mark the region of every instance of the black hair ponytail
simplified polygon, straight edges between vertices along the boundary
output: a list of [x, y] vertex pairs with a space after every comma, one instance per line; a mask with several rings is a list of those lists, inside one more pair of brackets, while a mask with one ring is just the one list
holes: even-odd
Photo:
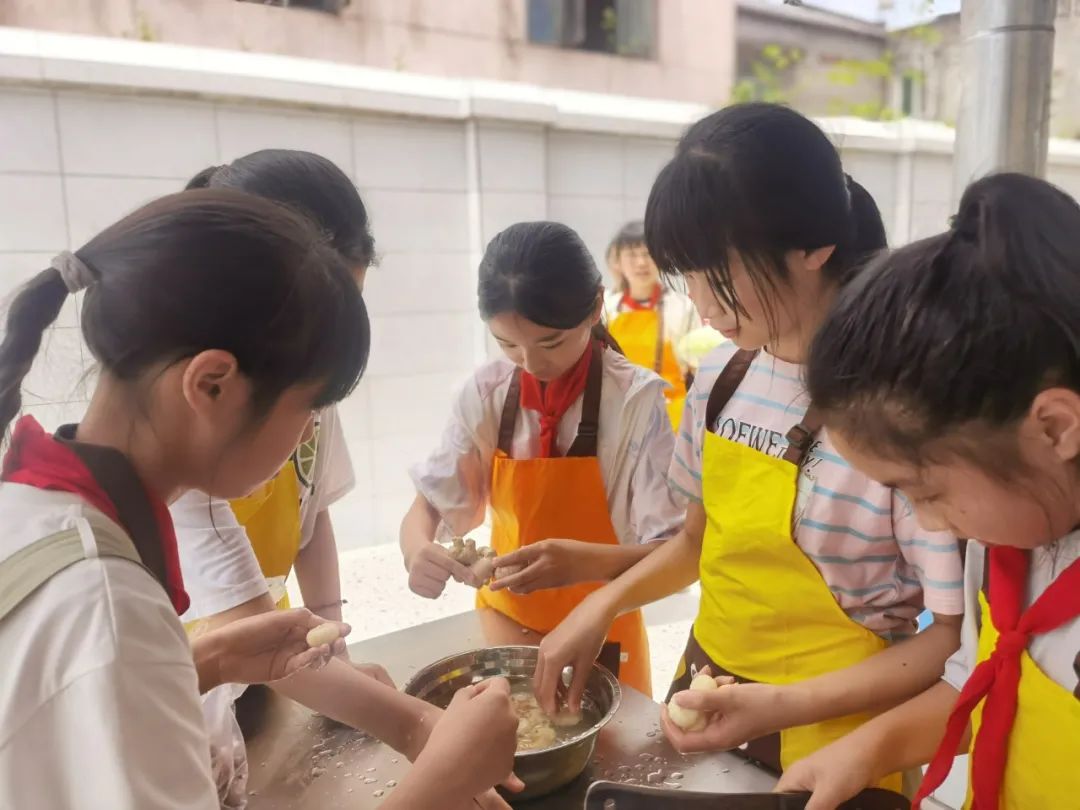
[[[104, 372], [117, 380], [132, 381], [164, 363], [174, 363], [210, 348], [230, 352], [252, 384], [253, 410], [263, 414], [287, 388], [306, 382], [319, 383], [316, 407], [338, 402], [354, 388], [366, 365], [370, 344], [369, 322], [360, 292], [347, 267], [304, 217], [269, 201], [233, 190], [190, 190], [152, 202], [99, 233], [65, 262], [76, 261], [82, 277], [75, 286], [86, 289], [80, 323], [85, 342]], [[39, 350], [45, 330], [54, 322], [70, 291], [56, 262], [25, 285], [11, 303], [0, 349], [0, 432], [6, 429], [21, 407], [21, 385]]]
[[966, 189], [950, 230], [875, 259], [840, 295], [814, 342], [808, 359], [807, 384], [814, 403], [828, 414], [830, 423], [868, 445], [917, 458], [928, 444], [971, 424], [992, 427], [1010, 423], [1026, 414], [1035, 396], [1046, 386], [1064, 386], [1080, 392], [1080, 272], [1075, 261], [1080, 252], [1080, 206], [1065, 193], [1042, 180], [1018, 174], [999, 174], [977, 181]]
[[22, 382], [28, 374], [39, 351], [45, 332], [56, 320], [68, 296], [68, 290], [58, 270], [50, 268], [41, 272], [27, 283], [13, 300], [8, 310], [3, 340], [0, 344], [0, 437], [5, 434], [10, 423], [20, 411], [22, 404]]
[[746, 259], [745, 268], [764, 301], [787, 279], [786, 252], [836, 246], [824, 269], [827, 278], [842, 286], [866, 256], [886, 246], [885, 232], [877, 206], [864, 188], [845, 176], [837, 150], [818, 126], [794, 110], [774, 104], [756, 103], [731, 106], [710, 115], [693, 125], [680, 141], [673, 159], [660, 171], [649, 196], [644, 226], [647, 245], [661, 271], [670, 275], [704, 270], [716, 295], [730, 311], [746, 314], [732, 284], [730, 256], [735, 253]]
[[266, 149], [243, 156], [226, 165], [210, 167], [201, 171], [188, 182], [187, 189], [204, 188], [232, 188], [282, 203], [311, 219], [324, 233], [331, 244], [352, 267], [366, 268], [374, 262], [375, 249], [367, 210], [354, 184], [344, 172], [330, 160], [311, 152], [285, 149]]

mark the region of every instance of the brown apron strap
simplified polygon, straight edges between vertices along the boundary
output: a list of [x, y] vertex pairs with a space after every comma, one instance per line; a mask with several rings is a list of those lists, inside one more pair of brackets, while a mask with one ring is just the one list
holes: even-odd
[[[708, 400], [705, 425], [707, 430], [713, 430], [723, 410], [745, 377], [758, 351], [740, 349], [731, 357], [714, 384]], [[804, 463], [815, 438], [824, 423], [821, 414], [812, 403], [800, 422], [791, 428], [786, 435], [789, 444], [781, 458], [800, 467]]]
[[502, 411], [498, 439], [498, 449], [507, 456], [511, 455], [513, 434], [520, 407], [521, 367], [515, 367], [506, 396]]
[[654, 370], [658, 375], [662, 373], [664, 355], [665, 333], [664, 306], [664, 293], [662, 289], [655, 308], [657, 313], [658, 332], [656, 344], [656, 349], [654, 361]]
[[583, 397], [582, 417], [579, 426], [577, 436], [566, 454], [567, 457], [596, 457], [598, 452], [598, 434], [603, 372], [603, 347], [595, 340], [592, 345], [592, 356]]
[[[600, 406], [603, 371], [603, 348], [597, 340], [592, 345], [593, 354], [583, 395], [582, 417], [576, 438], [566, 454], [567, 457], [591, 457], [597, 455]], [[499, 430], [498, 449], [506, 455], [511, 456], [513, 434], [520, 408], [521, 368], [515, 368], [503, 407]]]
[[789, 444], [783, 455], [783, 459], [800, 467], [804, 463], [816, 436], [823, 424], [823, 420], [819, 411], [811, 404], [800, 422], [791, 428], [786, 435]]
[[757, 350], [745, 350], [739, 349], [729, 360], [718, 377], [711, 390], [707, 406], [705, 428], [712, 431], [723, 409], [728, 403], [747, 373], [751, 364], [758, 354]]
[[56, 436], [80, 458], [116, 508], [120, 524], [127, 531], [143, 564], [167, 591], [166, 568], [162, 543], [153, 510], [146, 493], [145, 487], [128, 460], [122, 453], [112, 448], [74, 442], [75, 425], [66, 425], [57, 430]]

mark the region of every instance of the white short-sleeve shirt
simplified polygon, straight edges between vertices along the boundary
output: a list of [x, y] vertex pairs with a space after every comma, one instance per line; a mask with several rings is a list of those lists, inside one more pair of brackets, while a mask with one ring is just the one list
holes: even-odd
[[[200, 706], [197, 677], [187, 639], [164, 589], [145, 569], [124, 559], [96, 558], [78, 562], [48, 580], [0, 623], [0, 647], [7, 663], [0, 668], [0, 809], [61, 808], [73, 810], [217, 810], [218, 797], [210, 776], [209, 747]], [[108, 524], [108, 519], [73, 494], [47, 491], [19, 484], [2, 483], [0, 491], [0, 560], [57, 531], [75, 528], [89, 515]]]
[[[182, 618], [186, 622], [217, 614], [246, 603], [266, 593], [268, 588], [244, 528], [236, 518], [228, 501], [213, 498], [199, 491], [189, 491], [170, 507], [177, 534], [181, 568], [192, 605]], [[301, 549], [311, 540], [318, 514], [350, 492], [355, 483], [352, 465], [336, 408], [329, 408], [321, 414], [312, 442], [315, 452], [301, 453], [297, 465], [300, 487]]]
[[[674, 446], [674, 437], [665, 407], [664, 382], [652, 372], [633, 365], [617, 352], [604, 351], [598, 455], [612, 522], [620, 542], [628, 545], [668, 538], [682, 527], [687, 502], [668, 486], [666, 476]], [[432, 505], [453, 532], [460, 535], [476, 529], [485, 519], [494, 454], [497, 448], [499, 423], [515, 365], [502, 357], [480, 367], [465, 384], [455, 402], [440, 445], [425, 462], [416, 465], [409, 471], [417, 491]], [[540, 426], [538, 413], [522, 408], [515, 429], [512, 446], [514, 458], [533, 458], [539, 455]], [[556, 444], [562, 453], [575, 441], [582, 411], [581, 397], [561, 419]]]

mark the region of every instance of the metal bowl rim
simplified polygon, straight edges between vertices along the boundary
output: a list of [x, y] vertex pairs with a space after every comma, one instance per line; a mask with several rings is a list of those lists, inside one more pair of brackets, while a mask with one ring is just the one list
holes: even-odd
[[[622, 692], [620, 683], [610, 670], [598, 662], [593, 662], [592, 669], [600, 673], [608, 683], [612, 690], [612, 703], [607, 713], [593, 725], [578, 734], [555, 745], [546, 748], [515, 753], [515, 757], [530, 757], [549, 754], [572, 746], [598, 734], [611, 720], [621, 705]], [[539, 646], [531, 645], [500, 645], [472, 649], [446, 656], [423, 667], [412, 676], [403, 687], [403, 692], [413, 697], [418, 697], [410, 691], [418, 679], [426, 673], [453, 659], [485, 652], [521, 650], [539, 650]]]

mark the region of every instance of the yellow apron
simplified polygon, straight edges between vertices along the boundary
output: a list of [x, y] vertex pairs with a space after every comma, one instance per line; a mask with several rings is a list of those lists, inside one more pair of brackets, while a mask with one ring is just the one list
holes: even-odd
[[[275, 477], [248, 496], [230, 502], [238, 521], [244, 526], [263, 573], [269, 582], [283, 582], [290, 572], [300, 548], [301, 536], [300, 501], [300, 486], [294, 462], [290, 458]], [[286, 593], [277, 600], [278, 608], [287, 608], [290, 604]]]
[[621, 310], [609, 326], [609, 331], [618, 343], [628, 360], [635, 364], [653, 370], [671, 386], [665, 392], [667, 409], [674, 430], [679, 431], [687, 391], [685, 377], [676, 356], [671, 341], [666, 339], [663, 312], [663, 295], [651, 309]]
[[[783, 458], [773, 458], [754, 449], [719, 437], [710, 430], [746, 373], [757, 352], [738, 351], [718, 379], [708, 403], [703, 459], [703, 497], [707, 520], [700, 563], [701, 601], [687, 653], [678, 667], [677, 682], [706, 664], [745, 681], [779, 684], [794, 683], [849, 667], [885, 649], [886, 641], [847, 617], [811, 560], [799, 549], [791, 533], [799, 472], [820, 423], [812, 408], [788, 434], [789, 447]], [[872, 717], [866, 713], [788, 729], [750, 745], [747, 754], [776, 769], [782, 769], [852, 731]], [[899, 791], [902, 779], [898, 773], [882, 781], [879, 786]], [[705, 654], [693, 661], [695, 649]]]
[[[493, 463], [490, 500], [492, 515], [492, 548], [501, 556], [526, 545], [554, 537], [611, 545], [619, 544], [608, 510], [605, 486], [596, 454], [602, 372], [602, 350], [596, 345], [584, 394], [582, 419], [577, 438], [564, 458], [512, 459], [510, 454], [513, 432], [520, 405], [520, 372], [516, 370], [504, 406], [499, 436], [499, 448]], [[482, 588], [477, 595], [477, 608], [491, 608], [518, 625], [541, 634], [549, 633], [588, 595], [599, 588], [602, 583], [590, 583], [538, 591], [525, 595]], [[647, 635], [640, 610], [619, 617], [613, 625], [598, 660], [628, 685], [651, 697], [651, 670]]]
[[[1080, 806], [1080, 695], [1073, 694], [1044, 674], [1028, 653], [1024, 652], [1021, 658], [1021, 674], [1016, 715], [1010, 735], [999, 810], [1031, 810], [1035, 808], [1067, 808]], [[984, 593], [980, 593], [981, 623], [978, 650], [978, 663], [987, 660], [994, 649], [998, 638]], [[977, 735], [983, 710], [981, 703], [972, 714], [972, 740]], [[964, 808], [972, 808], [970, 792]]]

